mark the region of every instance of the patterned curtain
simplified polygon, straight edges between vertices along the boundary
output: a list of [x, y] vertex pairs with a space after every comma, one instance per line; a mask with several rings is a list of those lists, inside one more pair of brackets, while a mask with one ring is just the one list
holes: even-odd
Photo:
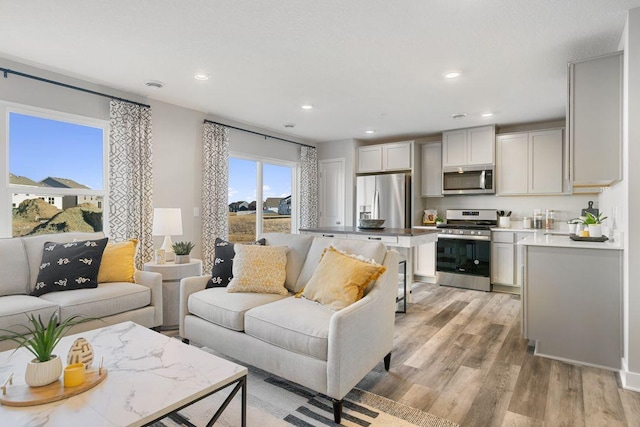
[[136, 256], [136, 267], [142, 270], [144, 262], [150, 261], [153, 257], [152, 223], [153, 219], [153, 206], [152, 201], [153, 185], [151, 108], [117, 100], [112, 100], [110, 106], [109, 163], [109, 236], [117, 242], [136, 237], [139, 241], [139, 247]]
[[216, 236], [228, 241], [228, 190], [229, 128], [220, 125], [204, 122], [203, 131], [202, 200], [201, 216], [202, 220], [202, 245], [203, 271], [207, 273], [212, 270]]
[[301, 149], [301, 171], [300, 194], [300, 228], [314, 228], [318, 226], [318, 221], [319, 217], [318, 212], [318, 167], [317, 152], [316, 148], [304, 146]]

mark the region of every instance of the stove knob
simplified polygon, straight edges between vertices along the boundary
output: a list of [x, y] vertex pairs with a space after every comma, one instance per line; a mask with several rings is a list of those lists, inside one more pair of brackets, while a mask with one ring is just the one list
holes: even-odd
[[458, 233], [459, 234], [461, 235], [464, 234], [464, 230], [459, 230]]
[[[472, 235], [476, 234], [476, 232], [474, 231], [470, 231], [471, 236]], [[480, 234], [480, 232], [477, 233]]]

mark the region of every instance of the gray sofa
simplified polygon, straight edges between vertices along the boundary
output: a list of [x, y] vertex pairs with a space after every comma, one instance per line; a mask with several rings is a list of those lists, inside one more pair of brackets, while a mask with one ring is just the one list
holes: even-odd
[[[397, 294], [399, 254], [378, 242], [367, 242], [290, 234], [267, 233], [263, 235], [268, 246], [288, 246], [285, 287], [291, 292], [286, 296], [271, 294], [245, 293], [228, 293], [225, 288], [205, 288], [210, 275], [182, 279], [180, 289], [180, 334], [186, 342], [191, 341], [324, 394], [333, 399], [335, 421], [340, 422], [343, 397], [374, 367], [383, 360], [388, 371], [392, 346]], [[346, 252], [362, 255], [387, 267], [387, 271], [370, 287], [363, 298], [350, 306], [335, 312], [320, 304], [292, 296], [308, 282], [319, 262], [323, 250], [331, 245]]]
[[[162, 276], [157, 273], [138, 271], [135, 275], [135, 283], [116, 282], [99, 284], [97, 288], [52, 292], [37, 297], [28, 295], [35, 285], [42, 256], [44, 243], [48, 241], [63, 243], [104, 237], [104, 233], [90, 233], [71, 232], [65, 233], [33, 236], [29, 237], [0, 239], [0, 328], [13, 330], [18, 325], [26, 325], [28, 321], [26, 314], [40, 315], [43, 319], [47, 319], [56, 311], [62, 320], [77, 314], [101, 319], [83, 323], [72, 328], [68, 333], [75, 333], [97, 328], [129, 320], [147, 327], [159, 327], [162, 323]], [[0, 352], [17, 346], [13, 341], [0, 341]]]

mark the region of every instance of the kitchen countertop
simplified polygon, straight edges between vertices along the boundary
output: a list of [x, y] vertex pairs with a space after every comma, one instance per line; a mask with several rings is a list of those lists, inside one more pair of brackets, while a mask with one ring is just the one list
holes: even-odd
[[342, 226], [340, 227], [328, 227], [306, 228], [300, 228], [299, 231], [304, 232], [324, 233], [343, 234], [356, 234], [390, 236], [406, 236], [410, 237], [430, 234], [434, 234], [436, 231], [434, 226], [433, 229], [411, 228], [406, 229], [402, 228], [367, 229], [363, 229], [353, 226]]
[[617, 250], [623, 250], [622, 240], [621, 237], [617, 238], [613, 243], [609, 241], [601, 242], [575, 241], [571, 240], [568, 235], [548, 234], [543, 230], [540, 230], [525, 238], [517, 242], [518, 245], [528, 246], [551, 247], [556, 247], [578, 249], [594, 249]]

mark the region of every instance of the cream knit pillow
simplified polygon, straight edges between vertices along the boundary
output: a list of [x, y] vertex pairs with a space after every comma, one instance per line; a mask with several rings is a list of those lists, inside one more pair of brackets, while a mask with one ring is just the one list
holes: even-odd
[[233, 277], [227, 288], [227, 292], [244, 292], [265, 293], [287, 295], [288, 291], [284, 286], [286, 275], [286, 267], [288, 247], [284, 246], [270, 246], [236, 245], [233, 266]]

